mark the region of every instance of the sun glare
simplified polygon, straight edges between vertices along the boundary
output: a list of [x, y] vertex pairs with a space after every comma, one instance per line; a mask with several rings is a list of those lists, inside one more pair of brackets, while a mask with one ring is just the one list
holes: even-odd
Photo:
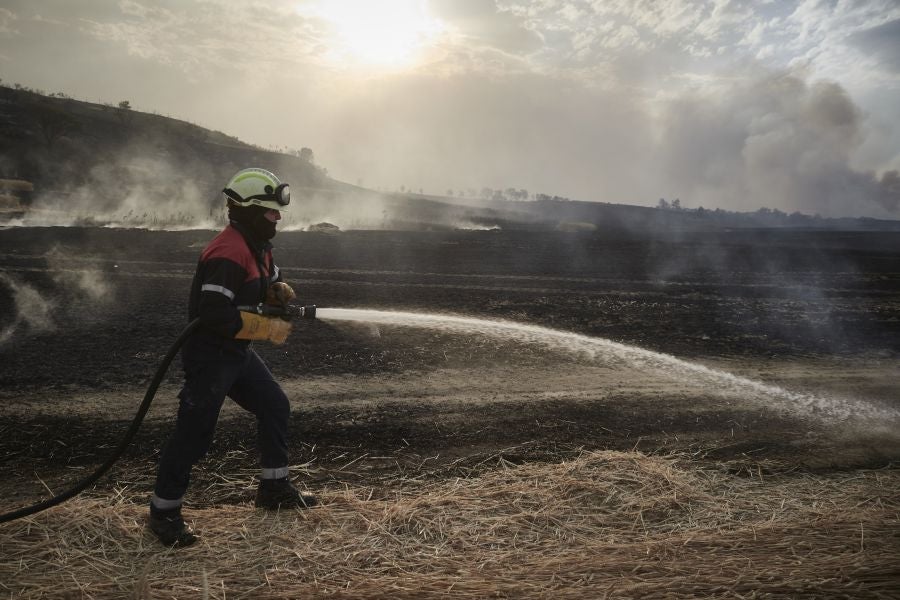
[[329, 40], [330, 59], [351, 64], [376, 65], [391, 67], [400, 67], [412, 64], [421, 50], [441, 32], [440, 23], [428, 16], [421, 0], [319, 0], [311, 8], [311, 12], [328, 23], [333, 37]]

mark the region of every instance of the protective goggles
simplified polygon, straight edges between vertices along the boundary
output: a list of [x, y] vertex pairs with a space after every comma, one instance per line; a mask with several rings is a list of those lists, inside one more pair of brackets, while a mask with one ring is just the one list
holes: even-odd
[[240, 204], [252, 203], [258, 204], [262, 202], [275, 202], [281, 206], [288, 206], [290, 203], [290, 190], [288, 184], [282, 183], [273, 189], [271, 185], [266, 185], [264, 189], [265, 194], [258, 194], [244, 198], [230, 188], [226, 188], [222, 191], [228, 198]]

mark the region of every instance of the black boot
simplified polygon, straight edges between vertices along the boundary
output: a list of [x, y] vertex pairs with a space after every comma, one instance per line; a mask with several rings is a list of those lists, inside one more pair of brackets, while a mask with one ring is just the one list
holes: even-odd
[[303, 494], [296, 489], [287, 477], [276, 479], [261, 479], [258, 488], [255, 501], [256, 507], [273, 510], [295, 508], [309, 508], [318, 504], [317, 500], [313, 495]]
[[180, 506], [173, 509], [163, 510], [155, 508], [151, 502], [150, 510], [149, 527], [162, 543], [167, 546], [178, 547], [188, 546], [197, 541], [197, 537], [190, 527], [186, 525], [181, 514]]

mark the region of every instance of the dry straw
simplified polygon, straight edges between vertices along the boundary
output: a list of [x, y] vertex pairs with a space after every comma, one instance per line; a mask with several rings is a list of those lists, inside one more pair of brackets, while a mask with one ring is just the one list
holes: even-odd
[[900, 473], [888, 470], [814, 476], [796, 473], [774, 477], [748, 477], [697, 468], [674, 457], [653, 457], [637, 453], [593, 452], [564, 463], [501, 466], [478, 477], [430, 483], [399, 481], [390, 499], [370, 500], [371, 489], [351, 488], [323, 493], [324, 506], [305, 512], [263, 513], [245, 504], [186, 511], [203, 535], [198, 545], [174, 551], [161, 548], [145, 530], [145, 506], [118, 498], [78, 498], [50, 511], [0, 527], [0, 589], [11, 598], [432, 598], [761, 598], [900, 598]]

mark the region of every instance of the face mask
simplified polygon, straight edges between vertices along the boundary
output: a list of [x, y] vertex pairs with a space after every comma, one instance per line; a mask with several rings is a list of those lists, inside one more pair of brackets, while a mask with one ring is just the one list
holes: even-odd
[[276, 223], [266, 218], [265, 212], [254, 217], [248, 225], [253, 235], [262, 241], [267, 241], [273, 238], [276, 233]]
[[244, 225], [252, 236], [259, 241], [267, 241], [273, 238], [276, 233], [276, 223], [268, 220], [264, 214], [269, 210], [260, 206], [240, 207], [231, 206], [229, 209], [229, 219]]

